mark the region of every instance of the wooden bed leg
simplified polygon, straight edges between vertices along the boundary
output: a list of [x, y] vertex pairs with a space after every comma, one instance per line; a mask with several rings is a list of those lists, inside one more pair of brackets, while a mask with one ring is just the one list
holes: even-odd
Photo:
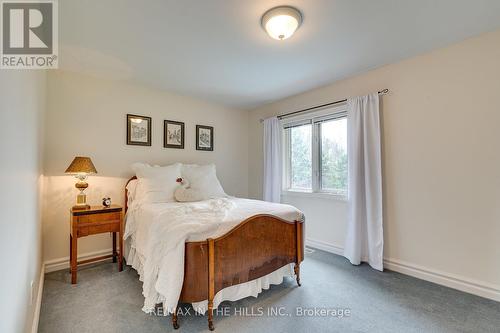
[[213, 301], [209, 300], [208, 305], [208, 326], [210, 331], [212, 331], [214, 330], [213, 319]]
[[303, 223], [299, 221], [295, 221], [296, 231], [296, 262], [294, 268], [294, 272], [296, 276], [296, 280], [299, 287], [301, 286], [300, 279], [300, 262], [302, 261], [303, 257], [303, 238], [302, 234], [303, 230]]
[[179, 328], [178, 319], [178, 306], [176, 306], [173, 314], [172, 315], [172, 322], [173, 328], [177, 330]]
[[215, 284], [214, 253], [214, 239], [208, 239], [208, 297], [208, 326], [210, 331], [214, 331], [213, 318], [213, 302], [215, 291]]
[[296, 280], [299, 287], [301, 286], [300, 279], [300, 264], [296, 263], [294, 267], [294, 272], [296, 276]]

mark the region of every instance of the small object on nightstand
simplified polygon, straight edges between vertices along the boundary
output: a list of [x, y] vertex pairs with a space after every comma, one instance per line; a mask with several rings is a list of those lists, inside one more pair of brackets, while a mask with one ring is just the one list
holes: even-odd
[[80, 192], [77, 196], [77, 202], [73, 209], [89, 209], [90, 207], [86, 202], [86, 195], [84, 192], [87, 187], [88, 187], [88, 183], [85, 181], [89, 174], [96, 174], [97, 172], [94, 165], [89, 157], [80, 157], [76, 156], [65, 172], [65, 173], [74, 175], [79, 181], [74, 185]]
[[108, 198], [103, 198], [102, 201], [103, 199], [102, 203], [104, 207], [110, 207], [111, 205], [111, 200], [108, 196]]
[[[71, 283], [76, 285], [77, 279], [77, 265], [84, 264], [96, 261], [101, 261], [108, 258], [113, 258], [113, 262], [118, 262], [118, 270], [123, 271], [123, 218], [122, 207], [117, 205], [111, 205], [110, 207], [94, 206], [84, 210], [71, 208], [70, 213], [70, 261]], [[113, 247], [112, 254], [107, 255], [81, 261], [77, 262], [77, 242], [78, 238], [108, 232], [112, 233], [113, 237]], [[118, 235], [118, 244], [119, 246], [117, 250], [117, 233]]]

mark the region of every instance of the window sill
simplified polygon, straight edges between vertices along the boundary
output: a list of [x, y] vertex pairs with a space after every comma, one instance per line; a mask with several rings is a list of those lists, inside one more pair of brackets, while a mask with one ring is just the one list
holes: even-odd
[[287, 191], [282, 191], [281, 196], [284, 197], [291, 197], [314, 198], [319, 198], [340, 201], [347, 202], [347, 197], [348, 196], [339, 194], [323, 192], [300, 191], [296, 190], [285, 190]]

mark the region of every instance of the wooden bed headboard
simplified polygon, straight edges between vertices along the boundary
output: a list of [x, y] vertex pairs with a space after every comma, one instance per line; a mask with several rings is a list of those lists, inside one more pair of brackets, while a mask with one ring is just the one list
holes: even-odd
[[134, 176], [128, 180], [125, 186], [125, 208], [124, 212], [126, 213], [128, 208], [128, 192], [127, 188], [126, 188], [129, 183], [133, 180], [138, 179], [136, 178], [138, 177]]

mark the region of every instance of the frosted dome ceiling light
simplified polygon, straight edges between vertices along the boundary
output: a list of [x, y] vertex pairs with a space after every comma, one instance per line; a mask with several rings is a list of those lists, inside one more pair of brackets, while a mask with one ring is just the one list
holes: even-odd
[[271, 38], [279, 40], [283, 40], [291, 37], [301, 24], [302, 22], [302, 16], [299, 10], [293, 7], [287, 6], [278, 6], [280, 7], [275, 7], [267, 11], [262, 17], [261, 23], [263, 27]]

